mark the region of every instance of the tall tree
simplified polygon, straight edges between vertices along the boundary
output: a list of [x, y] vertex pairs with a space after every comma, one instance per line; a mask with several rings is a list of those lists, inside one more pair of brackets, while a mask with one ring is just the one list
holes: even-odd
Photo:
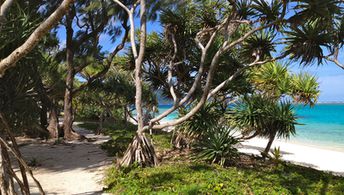
[[[126, 18], [121, 16], [121, 11], [114, 15], [109, 14], [115, 9], [117, 8], [112, 6], [111, 2], [103, 1], [99, 2], [90, 0], [91, 1], [79, 2], [72, 6], [66, 15], [64, 25], [66, 29], [66, 57], [65, 61], [67, 74], [66, 75], [66, 86], [64, 98], [64, 117], [63, 126], [65, 139], [71, 140], [80, 138], [80, 136], [74, 131], [72, 126], [74, 118], [72, 101], [74, 95], [98, 78], [104, 76], [109, 69], [115, 56], [124, 46], [128, 33], [128, 28], [126, 25]], [[110, 20], [116, 21], [118, 17], [123, 20], [121, 23], [125, 31], [122, 40], [113, 51], [109, 54], [107, 59], [105, 58], [104, 54], [100, 52], [99, 41], [100, 35], [106, 31], [113, 33], [117, 31], [116, 27], [108, 26]], [[74, 87], [74, 82], [75, 76], [83, 71], [84, 69], [93, 64], [99, 64], [97, 65], [103, 68], [87, 79], [87, 82], [78, 87]], [[77, 29], [72, 28], [75, 23], [77, 27]], [[117, 33], [111, 36], [116, 37]], [[104, 63], [102, 59], [106, 59]], [[75, 34], [74, 31], [78, 31]]]

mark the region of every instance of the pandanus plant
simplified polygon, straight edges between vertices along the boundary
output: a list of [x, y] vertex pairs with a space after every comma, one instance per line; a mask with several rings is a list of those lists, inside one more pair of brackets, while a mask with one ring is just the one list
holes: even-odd
[[288, 71], [287, 66], [276, 63], [268, 63], [259, 68], [254, 69], [252, 70], [250, 79], [255, 89], [254, 93], [245, 96], [234, 108], [231, 119], [236, 126], [241, 129], [245, 138], [250, 138], [258, 136], [270, 139], [263, 153], [264, 157], [267, 155], [276, 136], [279, 138], [288, 138], [292, 135], [295, 135], [295, 126], [297, 123], [297, 117], [293, 111], [293, 107], [290, 100], [294, 100], [294, 103], [299, 103], [312, 106], [316, 103], [319, 92], [319, 87], [315, 77], [311, 75], [302, 73], [298, 74], [290, 74]]

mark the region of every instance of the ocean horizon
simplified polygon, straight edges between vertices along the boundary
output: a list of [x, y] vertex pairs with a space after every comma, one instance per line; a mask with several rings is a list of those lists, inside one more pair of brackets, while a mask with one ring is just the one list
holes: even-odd
[[[296, 126], [296, 135], [291, 137], [287, 142], [293, 142], [305, 145], [308, 145], [333, 150], [344, 151], [344, 103], [334, 102], [322, 102], [312, 107], [300, 105], [294, 105], [294, 109], [297, 116], [299, 125]], [[172, 120], [178, 117], [178, 113], [179, 112], [175, 111], [165, 118], [164, 117], [163, 121], [167, 121]], [[159, 114], [170, 108], [173, 105], [159, 105]], [[280, 139], [283, 141], [284, 139]]]

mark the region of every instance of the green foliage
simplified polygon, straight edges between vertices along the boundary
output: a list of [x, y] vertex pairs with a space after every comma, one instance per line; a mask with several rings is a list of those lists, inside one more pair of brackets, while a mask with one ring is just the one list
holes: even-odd
[[119, 170], [113, 167], [108, 170], [105, 184], [109, 186], [108, 191], [117, 194], [277, 194], [344, 194], [344, 179], [341, 177], [336, 177], [329, 174], [311, 169], [293, 165], [282, 165], [271, 167], [241, 168], [230, 167], [224, 168], [219, 166], [200, 163], [193, 163], [181, 162], [171, 164], [163, 165], [152, 168], [134, 168], [124, 171]]
[[217, 163], [223, 166], [227, 163], [238, 157], [238, 151], [235, 146], [240, 142], [233, 136], [233, 130], [227, 126], [221, 125], [216, 125], [211, 127], [206, 132], [202, 139], [200, 141], [196, 142], [194, 150], [195, 150], [197, 158], [213, 163]]
[[322, 22], [314, 22], [308, 23], [302, 26], [293, 28], [285, 33], [287, 35], [286, 40], [287, 46], [285, 49], [285, 54], [291, 55], [292, 60], [299, 60], [302, 62], [300, 63], [309, 64], [315, 60], [317, 60], [318, 64], [322, 63], [323, 57], [324, 56], [322, 47], [329, 48], [330, 46], [329, 40], [332, 39], [331, 35], [324, 28]]
[[319, 86], [317, 79], [313, 76], [309, 74], [305, 73], [299, 73], [301, 74], [293, 75], [293, 76], [291, 80], [291, 88], [294, 100], [297, 102], [308, 104], [312, 106], [317, 102], [317, 99], [320, 93]]
[[260, 32], [255, 34], [251, 36], [244, 42], [242, 50], [242, 55], [247, 58], [249, 58], [248, 62], [250, 62], [255, 59], [255, 58], [258, 54], [260, 56], [260, 60], [271, 58], [271, 53], [275, 51], [275, 45], [273, 42], [275, 36], [269, 32], [268, 31], [266, 32]]
[[280, 148], [281, 147], [275, 147], [271, 153], [272, 155], [272, 160], [276, 163], [280, 163], [282, 159], [282, 154]]
[[[206, 134], [208, 130], [210, 130], [213, 126], [217, 124], [222, 114], [216, 104], [212, 103], [207, 103], [209, 104], [204, 105], [195, 115], [188, 120], [182, 123], [176, 127], [176, 131], [186, 135], [188, 137], [192, 139], [199, 139]], [[193, 107], [188, 107], [190, 108], [179, 109], [180, 117], [189, 112], [188, 111]]]
[[256, 12], [255, 16], [260, 18], [262, 20], [267, 23], [272, 22], [278, 19], [281, 13], [282, 3], [281, 1], [277, 0], [271, 0], [269, 4], [269, 1], [261, 0], [253, 0], [254, 3], [252, 7]]
[[260, 136], [269, 138], [272, 135], [276, 135], [279, 137], [289, 138], [290, 136], [295, 134], [295, 127], [297, 118], [293, 111], [293, 106], [288, 102], [275, 102], [258, 95], [254, 95], [250, 96], [246, 96], [243, 101], [237, 104], [234, 108], [232, 115], [229, 116], [235, 126], [239, 127], [243, 132], [245, 134], [255, 133]]
[[252, 84], [254, 89], [267, 98], [278, 101], [283, 97], [288, 96], [292, 98], [296, 103], [301, 103], [311, 105], [311, 106], [315, 104], [319, 95], [319, 84], [317, 81], [316, 77], [306, 73], [291, 74], [288, 70], [288, 66], [277, 63], [271, 63], [273, 62], [264, 64], [260, 67], [254, 68], [249, 71], [249, 79]]
[[267, 63], [261, 66], [250, 71], [250, 80], [253, 85], [254, 85], [255, 89], [264, 94], [268, 97], [276, 99], [278, 99], [282, 96], [289, 93], [290, 87], [290, 74], [289, 74], [287, 66], [278, 63], [274, 63], [270, 62], [272, 63]]
[[[6, 118], [10, 125], [16, 133], [20, 133], [24, 132], [30, 136], [35, 136], [39, 135], [45, 137], [47, 132], [39, 125], [40, 113], [43, 109], [43, 105], [47, 105], [46, 97], [42, 83], [41, 73], [46, 72], [42, 70], [41, 66], [51, 66], [47, 63], [45, 56], [50, 51], [57, 45], [57, 40], [55, 33], [51, 32], [30, 52], [16, 63], [16, 66], [7, 70], [5, 75], [0, 78], [0, 111]], [[1, 21], [0, 52], [0, 60], [6, 57], [24, 42], [31, 35], [43, 18], [43, 13], [38, 11], [42, 2], [34, 1], [21, 1], [13, 3], [8, 13], [5, 20]]]

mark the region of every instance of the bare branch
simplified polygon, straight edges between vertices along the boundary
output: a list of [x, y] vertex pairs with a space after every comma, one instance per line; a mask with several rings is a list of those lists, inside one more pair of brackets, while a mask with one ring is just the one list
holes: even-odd
[[231, 81], [241, 74], [242, 72], [243, 71], [251, 67], [260, 65], [265, 64], [269, 62], [272, 62], [283, 58], [287, 55], [285, 54], [282, 55], [274, 58], [263, 60], [264, 61], [259, 61], [260, 56], [258, 54], [256, 57], [255, 61], [250, 64], [247, 65], [243, 67], [238, 70], [231, 76], [227, 79], [214, 88], [208, 95], [207, 99], [208, 99], [214, 95]]
[[7, 69], [16, 66], [16, 62], [18, 61], [32, 50], [45, 35], [50, 29], [54, 27], [63, 16], [66, 12], [69, 7], [70, 4], [74, 2], [74, 0], [64, 0], [58, 8], [42, 23], [39, 26], [22, 45], [15, 50], [8, 56], [0, 61], [0, 77], [2, 77]]
[[130, 24], [130, 40], [133, 53], [135, 60], [138, 56], [137, 50], [136, 46], [135, 41], [135, 33], [134, 16], [134, 12], [137, 5], [137, 3], [134, 3], [134, 4], [131, 9], [130, 9], [123, 4], [123, 3], [118, 0], [112, 0], [116, 3], [126, 11], [128, 15]]
[[170, 90], [170, 92], [173, 98], [174, 102], [174, 104], [177, 104], [177, 98], [172, 81], [172, 74], [173, 68], [175, 64], [174, 65], [174, 61], [177, 55], [178, 50], [177, 49], [177, 45], [174, 34], [172, 32], [171, 35], [174, 48], [174, 52], [172, 57], [170, 61], [168, 72], [168, 83]]
[[272, 26], [277, 23], [281, 21], [282, 20], [277, 20], [273, 22], [266, 25], [255, 28], [251, 30], [244, 35], [240, 38], [235, 41], [232, 42], [225, 47], [224, 46], [224, 51], [226, 51], [238, 44], [244, 41], [250, 36], [256, 32], [257, 32], [264, 29]]
[[[196, 76], [192, 86], [191, 87], [188, 92], [183, 99], [176, 103], [170, 108], [158, 116], [153, 119], [151, 119], [150, 123], [151, 125], [165, 117], [174, 111], [188, 101], [189, 101], [193, 94], [196, 90], [201, 80], [202, 74], [203, 76], [205, 62], [207, 54], [208, 51], [212, 43], [213, 43], [218, 32], [223, 26], [225, 22], [222, 23], [222, 24], [218, 26], [212, 34], [207, 44], [205, 48], [196, 36], [195, 40], [196, 42], [202, 51], [200, 65]], [[198, 33], [198, 35], [200, 34], [202, 33]]]
[[325, 59], [329, 61], [333, 62], [339, 67], [343, 69], [344, 69], [344, 64], [341, 64], [338, 59], [339, 53], [339, 49], [337, 46], [334, 51], [332, 59], [330, 56], [325, 56]]

